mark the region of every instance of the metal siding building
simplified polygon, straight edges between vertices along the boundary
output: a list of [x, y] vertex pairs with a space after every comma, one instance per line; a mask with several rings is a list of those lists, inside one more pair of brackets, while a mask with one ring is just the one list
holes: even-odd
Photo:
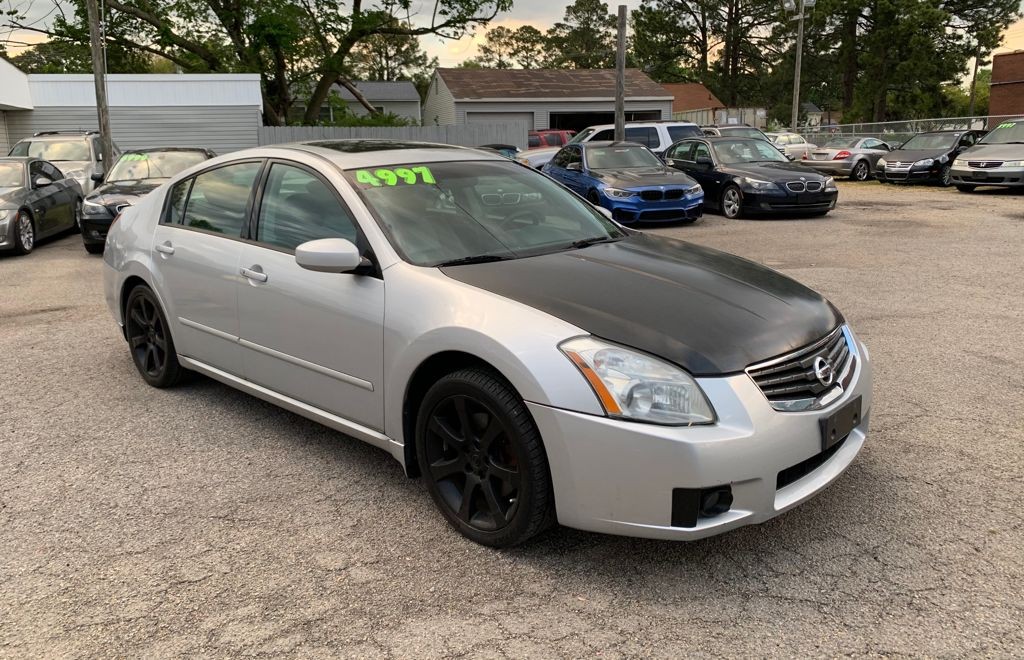
[[[261, 119], [262, 101], [259, 74], [110, 74], [107, 78], [112, 137], [121, 149], [151, 146], [204, 146], [220, 153], [257, 146]], [[90, 129], [98, 128], [93, 77], [87, 74], [24, 74], [12, 67], [13, 74], [0, 65], [0, 80], [6, 73], [11, 80], [23, 80], [31, 103], [12, 108], [7, 86], [0, 87], [0, 132], [0, 144], [6, 140], [5, 149], [19, 140], [40, 131]]]
[[[421, 123], [421, 109], [420, 96], [413, 83], [409, 81], [360, 81], [355, 83], [356, 87], [373, 106], [386, 113], [391, 113], [412, 120], [417, 124]], [[369, 114], [364, 106], [358, 102], [350, 91], [339, 85], [334, 85], [331, 91], [344, 100], [349, 110], [360, 117]]]

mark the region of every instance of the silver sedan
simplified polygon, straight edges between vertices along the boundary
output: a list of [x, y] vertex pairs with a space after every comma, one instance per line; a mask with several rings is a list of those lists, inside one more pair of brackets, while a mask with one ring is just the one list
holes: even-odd
[[27, 254], [34, 249], [38, 240], [80, 226], [82, 203], [82, 190], [77, 180], [68, 178], [51, 163], [36, 158], [9, 157], [0, 159], [0, 251], [11, 250], [19, 254]]
[[835, 176], [845, 176], [858, 181], [864, 181], [870, 178], [878, 160], [892, 149], [890, 145], [876, 138], [868, 137], [845, 136], [831, 138], [823, 146], [812, 151], [803, 164], [817, 171]]
[[480, 150], [366, 140], [321, 142], [260, 148], [214, 158], [177, 176], [123, 212], [108, 234], [104, 260], [105, 295], [142, 379], [154, 387], [172, 386], [190, 369], [384, 449], [424, 483], [442, 515], [455, 529], [476, 542], [501, 547], [524, 541], [554, 523], [605, 533], [668, 539], [696, 539], [769, 519], [815, 495], [845, 471], [866, 442], [871, 406], [871, 366], [866, 349], [837, 309], [818, 294], [773, 270], [708, 248], [624, 229], [598, 209], [542, 174]]

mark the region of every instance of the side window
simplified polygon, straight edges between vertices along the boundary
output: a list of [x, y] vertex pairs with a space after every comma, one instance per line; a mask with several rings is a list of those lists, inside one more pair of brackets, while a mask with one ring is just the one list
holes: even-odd
[[570, 148], [563, 148], [553, 157], [552, 161], [552, 165], [556, 167], [564, 168], [568, 163], [569, 154]]
[[46, 176], [43, 170], [43, 161], [37, 161], [39, 160], [30, 162], [29, 171], [30, 180], [33, 186], [35, 181], [37, 177], [42, 176]]
[[660, 141], [655, 127], [634, 127], [625, 129], [625, 138], [627, 141], [636, 142], [653, 149], [658, 149]]
[[582, 163], [582, 154], [580, 148], [570, 147], [564, 150], [567, 151], [567, 165], [570, 165], [574, 163]]
[[533, 148], [540, 147], [541, 145], [540, 137], [536, 135], [529, 135], [528, 138], [528, 148]]
[[29, 148], [30, 144], [28, 141], [23, 141], [15, 145], [11, 150], [9, 154], [10, 156], [19, 157], [24, 157], [28, 155]]
[[614, 139], [614, 129], [604, 129], [594, 134], [588, 141], [610, 141]]
[[43, 175], [54, 181], [59, 181], [65, 178], [61, 171], [49, 162], [41, 162], [41, 170]]
[[672, 147], [667, 155], [668, 158], [687, 161], [692, 160], [691, 156], [694, 144], [693, 142], [682, 142]]
[[710, 158], [711, 156], [709, 148], [707, 144], [703, 143], [696, 143], [696, 146], [694, 150], [692, 159], [695, 163], [698, 158], [705, 157]]
[[179, 182], [173, 187], [169, 194], [168, 209], [165, 219], [165, 223], [170, 224], [182, 224], [186, 202], [193, 179], [189, 178]]
[[345, 238], [355, 243], [357, 238], [356, 226], [350, 214], [327, 184], [306, 170], [297, 167], [276, 163], [271, 167], [266, 183], [259, 211], [256, 239], [260, 242], [290, 250], [307, 241], [325, 238]]
[[559, 134], [552, 133], [544, 134], [545, 143], [549, 146], [561, 146], [562, 142]]
[[967, 133], [962, 137], [961, 143], [965, 146], [970, 146], [974, 145], [976, 139], [975, 134], [971, 133]]
[[195, 177], [185, 210], [183, 223], [190, 227], [218, 233], [231, 237], [239, 237], [246, 220], [246, 211], [249, 198], [261, 164], [256, 162], [247, 162], [218, 168], [201, 174]]

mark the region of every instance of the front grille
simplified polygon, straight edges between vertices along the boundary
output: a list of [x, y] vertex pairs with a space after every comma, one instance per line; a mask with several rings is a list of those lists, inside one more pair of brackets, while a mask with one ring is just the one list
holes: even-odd
[[684, 196], [685, 191], [682, 189], [670, 189], [665, 191], [664, 195], [665, 199], [671, 200], [675, 200], [680, 199]]
[[806, 190], [810, 192], [815, 192], [821, 190], [822, 186], [821, 182], [812, 181], [806, 184]]
[[912, 162], [887, 162], [884, 169], [908, 169], [912, 166]]
[[[781, 410], [808, 409], [822, 394], [838, 385], [845, 385], [844, 380], [852, 374], [854, 356], [847, 336], [842, 325], [824, 338], [791, 354], [749, 367], [747, 372], [775, 408]], [[831, 368], [833, 376], [831, 380], [823, 382], [816, 371], [817, 358], [822, 358]]]
[[646, 201], [658, 201], [662, 199], [663, 195], [662, 191], [658, 190], [644, 190], [640, 192], [641, 198]]
[[994, 168], [1002, 166], [1003, 161], [968, 161], [968, 165], [973, 168]]
[[786, 187], [790, 190], [794, 192], [801, 192], [805, 191], [806, 187], [806, 183], [799, 181], [795, 181], [791, 182], [787, 182]]

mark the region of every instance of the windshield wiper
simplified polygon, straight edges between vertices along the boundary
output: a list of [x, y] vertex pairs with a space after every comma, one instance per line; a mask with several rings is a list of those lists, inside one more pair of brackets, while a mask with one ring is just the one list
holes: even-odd
[[601, 243], [618, 241], [622, 237], [606, 236], [600, 236], [598, 237], [593, 237], [584, 239], [580, 239], [572, 242], [569, 247], [578, 249]]
[[459, 258], [454, 259], [435, 264], [436, 267], [441, 267], [472, 264], [493, 262], [511, 259], [514, 257], [503, 255], [485, 254], [483, 255], [476, 255]]

